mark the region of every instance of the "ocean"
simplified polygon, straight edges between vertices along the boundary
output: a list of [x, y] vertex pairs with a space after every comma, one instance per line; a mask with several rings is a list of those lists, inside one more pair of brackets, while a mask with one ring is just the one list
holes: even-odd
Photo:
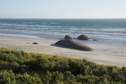
[[[81, 42], [90, 43], [102, 43], [116, 45], [126, 45], [126, 19], [0, 19], [0, 35], [13, 36], [25, 37], [32, 38], [39, 38], [56, 39], [64, 39], [62, 38], [66, 35], [69, 35], [73, 37], [75, 41], [76, 39], [79, 35], [84, 34], [90, 36], [92, 39], [88, 41], [83, 41]], [[96, 41], [92, 40], [95, 39]]]

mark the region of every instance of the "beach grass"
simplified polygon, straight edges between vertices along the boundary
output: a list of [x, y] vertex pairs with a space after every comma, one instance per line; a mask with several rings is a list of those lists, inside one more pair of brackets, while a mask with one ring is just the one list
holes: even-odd
[[0, 84], [42, 84], [125, 84], [126, 82], [126, 68], [124, 67], [121, 68], [116, 66], [110, 66], [100, 65], [93, 62], [90, 62], [84, 59], [80, 59], [63, 57], [54, 55], [41, 54], [33, 53], [28, 53], [23, 51], [19, 51], [6, 48], [0, 48]]

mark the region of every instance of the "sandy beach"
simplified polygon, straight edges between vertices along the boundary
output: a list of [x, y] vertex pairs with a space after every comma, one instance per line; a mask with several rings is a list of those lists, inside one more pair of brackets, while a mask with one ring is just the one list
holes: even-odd
[[[2, 36], [1, 34], [0, 39], [0, 47], [9, 48], [17, 50], [22, 50], [28, 52], [40, 53], [44, 54], [48, 54], [60, 56], [65, 56], [73, 58], [76, 58], [85, 59], [89, 61], [92, 61], [99, 64], [108, 65], [113, 65], [121, 67], [125, 66], [126, 68], [126, 49], [123, 47], [118, 46], [114, 46], [98, 44], [89, 44], [88, 46], [92, 47], [95, 50], [91, 51], [82, 51], [71, 49], [64, 48], [60, 47], [53, 46], [50, 44], [53, 44], [58, 41], [56, 40], [52, 40], [41, 38], [36, 39], [34, 38], [15, 37], [13, 36]], [[39, 44], [32, 44], [33, 42], [37, 42]]]

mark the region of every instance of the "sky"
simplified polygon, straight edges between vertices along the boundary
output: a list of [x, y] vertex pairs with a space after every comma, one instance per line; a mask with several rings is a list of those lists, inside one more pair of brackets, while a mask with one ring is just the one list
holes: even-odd
[[0, 18], [126, 18], [126, 0], [0, 0]]

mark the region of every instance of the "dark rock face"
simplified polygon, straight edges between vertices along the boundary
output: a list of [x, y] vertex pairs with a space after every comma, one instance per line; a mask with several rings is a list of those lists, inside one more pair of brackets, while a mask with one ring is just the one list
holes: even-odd
[[39, 44], [37, 42], [33, 42], [32, 44]]
[[87, 51], [91, 51], [92, 49], [86, 45], [79, 42], [74, 41], [70, 40], [61, 40], [55, 43], [55, 44], [60, 46], [69, 48], [74, 49], [82, 50]]
[[81, 36], [77, 37], [77, 39], [82, 40], [86, 40], [90, 39], [90, 37], [86, 35], [79, 35]]
[[67, 39], [71, 39], [73, 38], [69, 35], [67, 35], [63, 38]]

